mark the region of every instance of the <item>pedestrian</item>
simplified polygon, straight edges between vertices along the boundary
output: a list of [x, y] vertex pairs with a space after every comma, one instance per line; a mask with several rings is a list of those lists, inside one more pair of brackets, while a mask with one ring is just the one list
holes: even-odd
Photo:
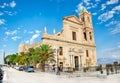
[[55, 65], [52, 65], [52, 71], [55, 72]]
[[58, 65], [57, 70], [57, 71], [56, 75], [60, 75], [60, 67]]

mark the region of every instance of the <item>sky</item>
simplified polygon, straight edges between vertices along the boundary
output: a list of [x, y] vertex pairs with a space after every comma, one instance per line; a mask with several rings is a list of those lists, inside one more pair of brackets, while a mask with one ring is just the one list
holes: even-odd
[[56, 32], [60, 32], [62, 28], [63, 24], [62, 22], [62, 18], [66, 16], [74, 15], [78, 16], [78, 15], [83, 7], [84, 7], [90, 12], [92, 16], [92, 20], [94, 31], [95, 39], [97, 54], [98, 61], [99, 63], [106, 62], [111, 62], [115, 60], [120, 60], [120, 0], [0, 0], [0, 63], [2, 63], [3, 59], [3, 53], [5, 50], [6, 55], [16, 53], [18, 52], [18, 45], [22, 43], [30, 44], [36, 42], [41, 42], [41, 38], [43, 34], [44, 29], [45, 25], [49, 34], [52, 34], [54, 29], [56, 29]]

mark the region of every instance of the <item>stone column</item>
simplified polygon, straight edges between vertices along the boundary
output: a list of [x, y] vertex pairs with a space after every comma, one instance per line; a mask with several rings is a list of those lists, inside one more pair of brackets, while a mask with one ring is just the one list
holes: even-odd
[[70, 58], [70, 62], [69, 60], [70, 64], [70, 68], [71, 66], [72, 60], [71, 59], [71, 55], [69, 56]]
[[74, 55], [72, 55], [72, 59], [73, 67], [74, 69], [75, 67]]
[[73, 55], [71, 55], [71, 64], [72, 66], [70, 67], [73, 67]]
[[79, 60], [79, 71], [81, 68], [81, 56], [78, 56]]

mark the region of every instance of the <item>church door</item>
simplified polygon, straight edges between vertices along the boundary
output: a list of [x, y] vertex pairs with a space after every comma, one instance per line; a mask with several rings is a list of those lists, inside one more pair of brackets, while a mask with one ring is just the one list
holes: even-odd
[[78, 57], [79, 56], [75, 56], [74, 58], [75, 62], [75, 70], [79, 70], [79, 61], [77, 60], [79, 60]]

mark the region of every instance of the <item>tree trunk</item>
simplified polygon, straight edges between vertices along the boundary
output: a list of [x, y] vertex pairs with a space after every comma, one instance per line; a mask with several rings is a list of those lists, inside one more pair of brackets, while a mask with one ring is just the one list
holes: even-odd
[[40, 71], [45, 72], [45, 62], [41, 62], [43, 63], [41, 64], [42, 70]]

